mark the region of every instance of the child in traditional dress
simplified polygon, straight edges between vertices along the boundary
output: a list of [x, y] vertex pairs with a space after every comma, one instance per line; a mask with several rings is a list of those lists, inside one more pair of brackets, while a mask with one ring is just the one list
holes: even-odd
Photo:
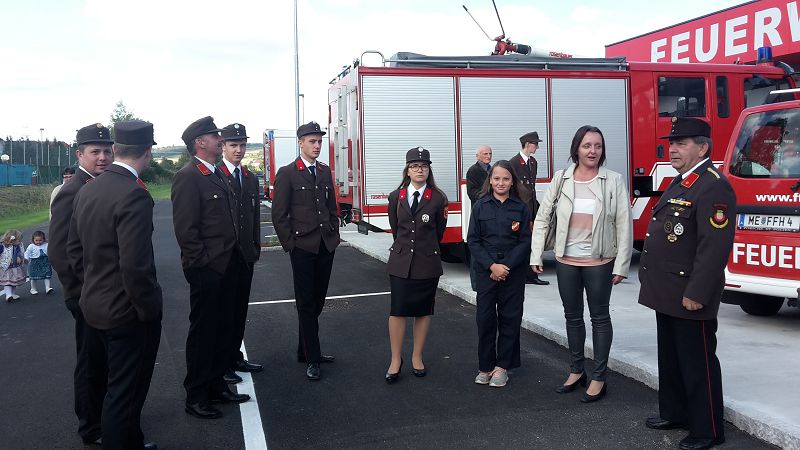
[[22, 234], [19, 230], [11, 229], [6, 232], [0, 240], [0, 283], [3, 287], [6, 301], [9, 303], [20, 298], [15, 292], [15, 287], [25, 284], [26, 278], [23, 268], [24, 258], [23, 260]]
[[32, 236], [32, 241], [27, 248], [24, 254], [25, 259], [28, 261], [28, 275], [31, 284], [30, 293], [34, 295], [38, 294], [35, 281], [38, 280], [43, 280], [45, 288], [46, 294], [50, 294], [54, 291], [50, 284], [52, 276], [52, 269], [47, 254], [48, 250], [48, 246], [44, 232], [36, 230]]

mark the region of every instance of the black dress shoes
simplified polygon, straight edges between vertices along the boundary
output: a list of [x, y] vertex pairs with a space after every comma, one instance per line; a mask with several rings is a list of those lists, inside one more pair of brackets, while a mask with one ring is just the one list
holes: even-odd
[[214, 419], [218, 418], [222, 416], [222, 412], [216, 408], [212, 406], [206, 402], [190, 403], [187, 402], [185, 405], [185, 411], [189, 414], [199, 418], [206, 419]]
[[646, 419], [645, 424], [647, 428], [658, 430], [668, 430], [682, 428], [686, 428], [686, 424], [681, 422], [676, 422], [664, 419], [660, 417], [651, 417]]
[[228, 384], [235, 384], [243, 381], [241, 377], [235, 373], [232, 369], [228, 369], [223, 376], [223, 380]]
[[401, 363], [399, 368], [397, 372], [393, 373], [389, 373], [388, 370], [385, 376], [385, 380], [387, 384], [392, 384], [399, 380], [401, 369], [402, 371], [403, 361], [401, 357]]
[[571, 384], [567, 385], [562, 384], [555, 389], [555, 393], [563, 394], [572, 392], [576, 389], [578, 385], [585, 387], [587, 384], [587, 375], [584, 371], [581, 376], [578, 380]]
[[211, 403], [242, 403], [248, 401], [251, 397], [246, 394], [238, 394], [226, 389], [214, 395], [210, 398]]
[[82, 439], [84, 444], [87, 445], [102, 445], [102, 438], [100, 437], [94, 438], [96, 439], [86, 438]]
[[152, 442], [148, 443], [146, 443], [143, 445], [143, 449], [146, 450], [158, 450], [158, 448], [156, 444]]
[[425, 368], [421, 369], [417, 369], [412, 367], [412, 374], [416, 377], [425, 377], [427, 373], [427, 371]]
[[529, 277], [531, 278], [526, 279], [526, 284], [541, 285], [548, 285], [551, 283], [548, 281], [539, 279], [538, 277]]
[[[320, 355], [320, 359], [319, 362], [322, 363], [332, 363], [335, 361], [335, 357], [331, 355]], [[306, 356], [298, 355], [297, 360], [300, 363], [306, 363], [307, 361], [305, 357]]]
[[306, 375], [308, 379], [313, 381], [321, 379], [321, 373], [319, 363], [308, 363], [306, 370]]
[[681, 440], [679, 445], [679, 449], [684, 450], [700, 450], [709, 449], [717, 445], [724, 443], [725, 441], [724, 437], [721, 436], [716, 438], [693, 438], [688, 436]]
[[244, 360], [240, 360], [235, 362], [233, 366], [233, 370], [241, 372], [259, 372], [263, 370], [263, 365], [254, 363]]
[[607, 390], [607, 383], [604, 383], [599, 393], [595, 395], [591, 395], [587, 393], [584, 394], [580, 401], [583, 403], [590, 403], [598, 401], [603, 398], [606, 394]]

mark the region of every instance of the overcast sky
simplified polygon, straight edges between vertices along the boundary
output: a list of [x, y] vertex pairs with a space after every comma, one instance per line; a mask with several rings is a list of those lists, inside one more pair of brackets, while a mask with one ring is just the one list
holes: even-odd
[[[0, 0], [0, 135], [39, 137], [41, 127], [45, 137], [71, 141], [77, 128], [96, 122], [107, 123], [116, 102], [121, 99], [138, 117], [154, 123], [158, 146], [181, 144], [181, 132], [193, 120], [211, 114], [220, 127], [236, 121], [245, 124], [252, 142], [260, 141], [263, 129], [294, 129], [293, 0]], [[300, 87], [305, 97], [304, 120], [327, 121], [327, 83], [365, 50], [379, 50], [387, 57], [401, 50], [432, 55], [486, 55], [494, 48], [461, 7], [464, 3], [492, 37], [501, 33], [490, 0], [298, 0]], [[542, 1], [496, 0], [506, 32], [513, 41], [540, 48], [593, 57], [605, 56], [603, 46], [742, 3], [720, 0], [652, 2], [639, 0], [595, 1]]]

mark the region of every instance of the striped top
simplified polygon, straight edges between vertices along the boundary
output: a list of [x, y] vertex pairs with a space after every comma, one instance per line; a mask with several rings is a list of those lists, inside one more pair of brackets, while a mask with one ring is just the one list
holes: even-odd
[[605, 264], [614, 258], [608, 258], [604, 259], [592, 257], [592, 243], [594, 216], [597, 212], [599, 200], [589, 187], [593, 186], [597, 191], [601, 188], [597, 176], [588, 181], [580, 181], [574, 180], [575, 192], [573, 208], [568, 227], [566, 243], [563, 257], [555, 258], [561, 263], [579, 266], [591, 266]]

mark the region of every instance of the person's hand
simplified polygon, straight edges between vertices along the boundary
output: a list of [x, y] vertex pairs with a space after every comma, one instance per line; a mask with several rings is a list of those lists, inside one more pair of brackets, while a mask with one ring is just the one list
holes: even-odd
[[615, 285], [616, 285], [622, 282], [627, 277], [619, 275], [614, 275], [612, 279], [612, 284]]
[[510, 270], [505, 264], [495, 263], [490, 266], [490, 270], [492, 274], [496, 279], [495, 281], [501, 281], [505, 280], [510, 271]]
[[694, 301], [686, 297], [683, 297], [682, 304], [685, 309], [690, 311], [694, 311], [702, 309], [705, 306], [700, 303]]
[[539, 265], [531, 265], [531, 268], [535, 273], [539, 274], [543, 273], [543, 266]]
[[494, 273], [490, 273], [490, 279], [494, 281], [500, 282], [505, 280], [494, 275]]

